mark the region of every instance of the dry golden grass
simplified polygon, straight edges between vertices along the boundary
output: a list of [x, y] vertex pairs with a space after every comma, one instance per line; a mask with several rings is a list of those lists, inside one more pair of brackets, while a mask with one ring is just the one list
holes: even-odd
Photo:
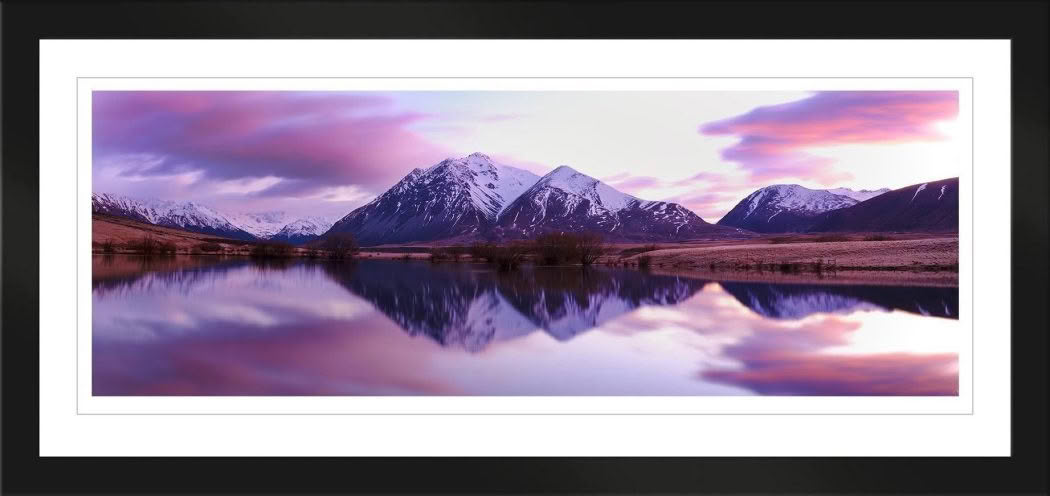
[[[958, 265], [958, 238], [934, 238], [878, 241], [805, 242], [771, 244], [731, 244], [663, 249], [645, 253], [655, 266], [684, 267], [717, 267], [739, 269], [751, 266], [793, 264], [797, 265], [820, 264], [833, 266], [840, 270], [950, 270]], [[626, 258], [627, 263], [637, 263], [638, 255]]]
[[134, 242], [140, 240], [147, 235], [160, 242], [168, 242], [175, 243], [178, 253], [190, 253], [193, 248], [210, 241], [217, 242], [227, 250], [231, 250], [246, 244], [236, 240], [222, 240], [212, 235], [201, 234], [175, 229], [157, 226], [122, 218], [109, 216], [93, 215], [92, 222], [92, 238], [94, 251], [99, 251], [101, 245], [108, 241], [112, 241], [118, 251], [129, 242]]

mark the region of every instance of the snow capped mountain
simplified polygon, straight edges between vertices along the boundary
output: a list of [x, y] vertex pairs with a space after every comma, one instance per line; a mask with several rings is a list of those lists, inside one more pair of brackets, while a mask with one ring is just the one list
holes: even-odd
[[291, 220], [290, 216], [284, 212], [240, 213], [229, 214], [194, 202], [181, 203], [154, 199], [140, 199], [95, 192], [92, 196], [92, 212], [123, 217], [151, 224], [241, 240], [274, 239], [298, 244], [314, 239], [331, 227], [331, 222], [321, 217], [310, 217]]
[[620, 192], [596, 179], [581, 173], [568, 166], [563, 165], [558, 167], [539, 181], [533, 188], [553, 188], [574, 195], [574, 203], [569, 205], [570, 209], [583, 200], [590, 201], [590, 213], [594, 214], [609, 212], [615, 212], [624, 208], [633, 202], [637, 203], [641, 201], [637, 198]]
[[673, 203], [645, 201], [617, 190], [568, 166], [561, 166], [542, 177], [523, 170], [495, 163], [487, 156], [476, 153], [463, 158], [445, 160], [426, 169], [415, 169], [394, 186], [371, 202], [353, 211], [332, 226], [331, 232], [350, 232], [365, 246], [392, 243], [423, 242], [446, 240], [505, 239], [529, 238], [542, 232], [557, 231], [574, 232], [587, 231], [604, 233], [609, 240], [675, 240], [734, 237], [745, 237], [749, 234], [737, 228], [725, 228], [709, 224], [684, 207]]
[[540, 177], [527, 171], [494, 162], [486, 155], [476, 153], [462, 158], [449, 158], [426, 169], [415, 169], [394, 186], [371, 202], [351, 212], [333, 225], [330, 232], [350, 232], [364, 245], [441, 240], [463, 236], [477, 236], [490, 230], [505, 207], [536, 182]]
[[925, 183], [912, 185], [885, 193], [851, 207], [821, 214], [810, 230], [824, 232], [876, 232], [880, 231], [913, 232], [957, 232], [959, 223], [958, 202], [959, 182], [958, 177]]
[[92, 197], [92, 212], [124, 217], [156, 225], [183, 229], [189, 231], [236, 239], [247, 240], [256, 239], [253, 235], [230, 222], [228, 218], [221, 213], [209, 207], [192, 202], [180, 203], [162, 200], [144, 200], [96, 192]]
[[883, 188], [876, 190], [853, 190], [849, 188], [835, 188], [824, 190], [833, 194], [850, 197], [860, 202], [862, 202], [890, 191], [890, 188]]
[[[507, 206], [537, 181], [538, 176], [528, 171], [495, 163], [486, 155], [479, 153], [474, 153], [463, 159], [466, 168], [473, 175], [468, 182], [472, 187], [468, 190], [476, 205], [486, 210], [492, 218], [497, 217], [502, 211]], [[459, 174], [462, 168], [457, 167], [449, 170]]]
[[713, 226], [682, 206], [674, 203], [643, 200], [621, 192], [594, 178], [581, 173], [567, 166], [560, 166], [542, 178], [504, 209], [498, 220], [497, 233], [503, 237], [516, 238], [529, 238], [541, 233], [553, 231], [572, 232], [597, 232], [612, 240], [643, 240], [662, 241], [742, 236], [747, 234], [738, 229]]
[[279, 232], [290, 220], [285, 212], [281, 211], [271, 211], [273, 212], [249, 213], [234, 213], [226, 215], [227, 219], [236, 226], [258, 238], [263, 239], [269, 239]]
[[285, 225], [276, 233], [267, 239], [278, 241], [284, 241], [293, 244], [302, 244], [317, 238], [333, 226], [333, 222], [321, 217], [308, 217], [295, 220]]
[[717, 223], [721, 225], [737, 227], [763, 233], [802, 232], [807, 231], [813, 224], [819, 214], [830, 211], [848, 207], [857, 204], [859, 200], [849, 196], [833, 193], [828, 190], [815, 190], [792, 184], [768, 186], [755, 191], [742, 200]]

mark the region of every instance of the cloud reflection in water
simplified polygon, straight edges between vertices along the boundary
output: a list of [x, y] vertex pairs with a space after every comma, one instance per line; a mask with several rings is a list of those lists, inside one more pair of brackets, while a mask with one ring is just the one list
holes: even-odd
[[480, 265], [363, 261], [355, 264], [295, 262], [262, 266], [243, 260], [203, 263], [183, 260], [146, 266], [139, 258], [95, 257], [93, 288], [93, 382], [95, 395], [955, 395], [958, 388], [957, 360], [960, 338], [957, 289], [715, 282], [622, 269], [534, 268], [502, 275]]

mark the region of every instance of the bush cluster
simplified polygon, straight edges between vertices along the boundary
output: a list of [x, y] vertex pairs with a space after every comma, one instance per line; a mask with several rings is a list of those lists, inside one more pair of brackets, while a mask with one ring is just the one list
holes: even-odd
[[600, 235], [591, 233], [549, 233], [537, 237], [531, 244], [538, 263], [545, 265], [553, 265], [574, 264], [591, 265], [606, 252], [606, 248]]
[[177, 247], [174, 242], [164, 242], [152, 237], [151, 235], [146, 235], [137, 240], [128, 241], [125, 246], [128, 251], [146, 255], [175, 254]]
[[458, 262], [469, 252], [466, 248], [458, 246], [454, 246], [450, 247], [435, 247], [430, 250], [431, 255], [430, 260], [433, 262], [443, 262], [447, 261]]
[[476, 259], [485, 261], [494, 265], [501, 270], [511, 270], [516, 268], [522, 264], [526, 258], [533, 250], [532, 244], [521, 241], [516, 241], [501, 245], [491, 243], [476, 243], [470, 247], [469, 252], [472, 257]]
[[257, 258], [282, 258], [291, 257], [294, 253], [294, 248], [291, 244], [276, 242], [265, 242], [263, 243], [258, 243], [251, 248], [250, 255]]
[[114, 253], [115, 249], [115, 244], [112, 239], [108, 239], [100, 243], [100, 248], [103, 253]]
[[197, 245], [197, 250], [206, 253], [213, 253], [217, 252], [222, 251], [223, 247], [219, 243], [211, 242], [204, 242]]
[[332, 233], [325, 236], [317, 246], [326, 252], [329, 258], [336, 259], [342, 259], [351, 258], [355, 256], [360, 252], [360, 248], [354, 237], [348, 233]]

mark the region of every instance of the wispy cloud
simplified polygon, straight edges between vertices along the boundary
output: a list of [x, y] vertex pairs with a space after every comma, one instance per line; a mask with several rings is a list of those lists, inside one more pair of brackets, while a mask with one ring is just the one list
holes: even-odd
[[97, 161], [111, 160], [115, 156], [150, 156], [150, 160], [128, 165], [121, 175], [160, 176], [195, 170], [203, 171], [204, 178], [228, 185], [251, 185], [245, 192], [287, 195], [309, 195], [326, 188], [350, 184], [378, 188], [390, 186], [409, 165], [425, 165], [446, 157], [447, 151], [415, 134], [408, 126], [428, 117], [420, 112], [392, 112], [386, 96], [350, 93], [292, 92], [182, 92], [160, 91], [128, 92], [101, 91], [93, 94], [93, 152]]
[[702, 125], [699, 131], [706, 135], [731, 135], [739, 137], [738, 142], [722, 151], [722, 159], [737, 163], [758, 181], [768, 181], [788, 177], [807, 177], [828, 184], [850, 179], [851, 173], [836, 168], [834, 160], [809, 153], [811, 148], [858, 144], [936, 141], [946, 138], [935, 126], [937, 122], [955, 118], [958, 112], [958, 94], [954, 91], [834, 91], [819, 93], [799, 101], [756, 108], [742, 115]]

